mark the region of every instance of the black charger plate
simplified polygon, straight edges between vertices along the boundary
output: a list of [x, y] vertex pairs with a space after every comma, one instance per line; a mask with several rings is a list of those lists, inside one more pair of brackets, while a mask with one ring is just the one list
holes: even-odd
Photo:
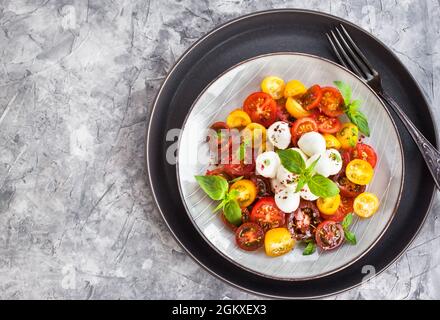
[[204, 37], [186, 51], [167, 76], [155, 100], [147, 133], [146, 156], [150, 183], [156, 202], [165, 221], [178, 242], [202, 266], [213, 274], [233, 285], [251, 292], [272, 297], [295, 298], [306, 298], [326, 296], [346, 290], [360, 284], [367, 275], [362, 272], [364, 265], [374, 266], [376, 274], [384, 270], [404, 252], [419, 231], [429, 211], [435, 191], [435, 186], [416, 146], [398, 119], [394, 116], [403, 143], [406, 168], [402, 199], [393, 223], [382, 238], [368, 254], [351, 266], [326, 277], [304, 281], [286, 281], [270, 279], [248, 272], [225, 259], [209, 246], [195, 229], [186, 212], [178, 191], [175, 166], [166, 162], [166, 150], [173, 142], [166, 141], [166, 133], [173, 128], [180, 128], [193, 102], [204, 88], [215, 78], [227, 69], [243, 60], [263, 54], [290, 51], [308, 53], [334, 60], [324, 33], [341, 22], [362, 47], [367, 56], [382, 76], [386, 91], [395, 98], [411, 119], [427, 138], [436, 145], [436, 130], [430, 110], [418, 84], [394, 54], [381, 42], [352, 23], [330, 15], [306, 10], [285, 9], [259, 12], [236, 19], [219, 27]]

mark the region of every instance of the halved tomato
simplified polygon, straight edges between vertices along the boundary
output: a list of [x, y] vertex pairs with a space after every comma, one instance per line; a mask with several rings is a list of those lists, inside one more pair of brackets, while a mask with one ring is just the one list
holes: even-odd
[[276, 205], [275, 201], [273, 197], [266, 197], [260, 199], [254, 206], [251, 212], [250, 217], [250, 221], [257, 223], [266, 231], [270, 229], [276, 228], [284, 225], [285, 221], [285, 215]]
[[243, 108], [246, 113], [250, 115], [252, 121], [260, 124], [267, 128], [271, 125], [276, 121], [277, 111], [276, 103], [274, 99], [268, 94], [263, 92], [255, 92], [248, 96], [244, 102]]
[[315, 239], [317, 244], [322, 250], [327, 251], [332, 250], [338, 247], [343, 243], [344, 239], [344, 232], [343, 228], [340, 223], [328, 220], [323, 222], [318, 226], [316, 230]]
[[321, 221], [319, 211], [317, 207], [314, 202], [309, 201], [301, 200], [300, 204], [298, 208], [295, 212], [289, 214], [287, 218], [287, 227], [290, 232], [295, 239], [300, 241], [303, 240], [307, 240], [312, 238], [315, 232], [316, 227], [318, 226]]
[[357, 196], [365, 191], [366, 187], [365, 185], [359, 185], [352, 182], [346, 177], [344, 173], [342, 173], [333, 177], [333, 181], [337, 184], [340, 190], [340, 194], [345, 197], [353, 198]]
[[319, 106], [320, 110], [326, 115], [330, 117], [337, 117], [344, 114], [343, 108], [344, 106], [344, 100], [339, 90], [335, 88], [331, 87], [325, 87], [321, 89], [322, 97]]
[[257, 191], [257, 197], [260, 197], [258, 198], [273, 196], [273, 193], [271, 189], [271, 184], [270, 179], [258, 175], [254, 175], [249, 179], [256, 185]]
[[360, 159], [369, 162], [373, 169], [376, 165], [377, 161], [377, 155], [375, 151], [372, 146], [360, 142], [352, 152], [351, 155], [352, 155], [352, 159]]
[[237, 244], [241, 249], [248, 251], [254, 251], [261, 247], [264, 243], [264, 232], [262, 228], [258, 224], [254, 223], [243, 223], [236, 231], [236, 236], [235, 236]]
[[340, 130], [342, 125], [339, 119], [334, 117], [330, 117], [322, 113], [317, 113], [313, 115], [313, 117], [317, 123], [319, 132], [326, 134], [331, 134], [336, 133]]
[[296, 143], [302, 135], [308, 132], [314, 131], [318, 131], [318, 126], [316, 122], [313, 118], [308, 117], [304, 117], [304, 118], [297, 119], [292, 125], [291, 130], [291, 137], [292, 143], [296, 144]]
[[320, 103], [323, 95], [321, 88], [319, 85], [315, 85], [311, 87], [306, 91], [306, 92], [301, 98], [301, 103], [303, 107], [307, 110], [311, 110], [319, 106]]
[[224, 164], [223, 167], [223, 171], [228, 175], [235, 178], [236, 177], [245, 176], [243, 177], [248, 177], [254, 173], [255, 169], [255, 163], [249, 164], [244, 164], [243, 161], [238, 164]]
[[342, 222], [347, 214], [352, 213], [353, 211], [353, 204], [354, 200], [355, 199], [342, 196], [341, 197], [341, 202], [339, 207], [335, 214], [331, 215], [326, 215], [322, 213], [320, 214], [322, 219], [327, 220], [329, 220], [337, 222]]

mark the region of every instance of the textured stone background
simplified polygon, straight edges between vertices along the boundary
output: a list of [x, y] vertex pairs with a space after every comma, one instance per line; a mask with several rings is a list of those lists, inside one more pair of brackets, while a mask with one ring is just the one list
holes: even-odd
[[[183, 1], [98, 1], [94, 0], [34, 1], [0, 0], [0, 298], [86, 299], [211, 298], [253, 299], [253, 296], [229, 286], [204, 271], [185, 254], [172, 238], [155, 207], [144, 177], [144, 135], [151, 102], [162, 80], [179, 55], [197, 39], [215, 26], [239, 15], [268, 8], [305, 7], [331, 13], [356, 22], [381, 39], [395, 51], [424, 88], [439, 120], [440, 113], [440, 2], [435, 0], [332, 1], [328, 0], [298, 1], [193, 0]], [[437, 201], [419, 237], [403, 257], [378, 278], [375, 285], [352, 290], [333, 298], [440, 298], [440, 244], [439, 203]]]

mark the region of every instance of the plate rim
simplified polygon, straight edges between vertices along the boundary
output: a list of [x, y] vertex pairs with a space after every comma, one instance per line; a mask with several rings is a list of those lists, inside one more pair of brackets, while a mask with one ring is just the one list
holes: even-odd
[[[166, 218], [159, 203], [153, 183], [150, 167], [150, 154], [149, 150], [151, 127], [159, 98], [166, 84], [173, 73], [188, 54], [203, 42], [217, 32], [239, 21], [261, 15], [282, 13], [305, 14], [309, 14], [319, 16], [346, 24], [371, 38], [381, 46], [390, 56], [399, 61], [402, 67], [418, 89], [425, 104], [428, 108], [426, 108], [432, 123], [432, 127], [434, 132], [434, 145], [438, 146], [439, 142], [438, 132], [438, 126], [434, 119], [433, 113], [422, 88], [419, 83], [400, 60], [394, 52], [383, 42], [375, 36], [352, 22], [338, 16], [331, 14], [309, 9], [283, 8], [285, 9], [271, 9], [258, 11], [239, 16], [220, 24], [212, 29], [189, 46], [175, 62], [168, 72], [154, 98], [149, 116], [145, 133], [144, 154], [145, 158], [146, 174], [154, 201], [164, 222], [174, 239], [196, 263], [210, 274], [235, 288], [260, 296], [271, 298], [286, 299], [292, 298], [292, 296], [271, 294], [251, 289], [235, 283], [216, 273], [198, 259], [182, 242], [171, 227]], [[425, 214], [418, 228], [406, 245], [400, 252], [371, 277], [367, 279], [363, 279], [357, 283], [348, 286], [344, 288], [327, 293], [315, 295], [294, 296], [298, 299], [311, 299], [328, 297], [343, 293], [360, 286], [369, 280], [375, 278], [383, 273], [405, 253], [418, 235], [425, 224], [429, 213], [432, 209], [436, 193], [436, 189], [434, 188]]]
[[[296, 282], [301, 281], [312, 280], [328, 276], [338, 272], [350, 266], [366, 255], [379, 242], [386, 232], [394, 219], [401, 201], [402, 192], [405, 180], [405, 156], [403, 152], [403, 146], [399, 132], [394, 120], [391, 115], [390, 110], [386, 107], [385, 103], [372, 88], [353, 72], [331, 60], [312, 54], [297, 52], [273, 52], [271, 53], [263, 54], [243, 60], [222, 72], [206, 85], [196, 98], [189, 109], [183, 121], [182, 126], [177, 145], [176, 168], [177, 183], [180, 196], [186, 212], [192, 224], [206, 242], [219, 254], [232, 263], [244, 270], [269, 279]], [[393, 207], [391, 216], [388, 220], [385, 226], [380, 233], [364, 251], [357, 255], [346, 264], [332, 270], [313, 276], [309, 276], [293, 278], [281, 277], [272, 276], [249, 268], [239, 263], [219, 250], [206, 236], [195, 221], [191, 214], [184, 196], [180, 179], [179, 162], [180, 150], [184, 129], [191, 114], [196, 105], [209, 88], [217, 81], [228, 73], [241, 66], [250, 62], [263, 58], [273, 56], [297, 56], [315, 59], [322, 62], [331, 64], [343, 72], [350, 74], [373, 94], [385, 111], [391, 122], [398, 140], [400, 154], [402, 159], [401, 178], [397, 199]]]

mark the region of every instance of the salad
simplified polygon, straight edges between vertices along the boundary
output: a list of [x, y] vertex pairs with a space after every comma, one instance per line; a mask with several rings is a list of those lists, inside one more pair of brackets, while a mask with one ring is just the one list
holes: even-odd
[[360, 110], [361, 102], [353, 98], [350, 86], [340, 81], [334, 81], [335, 87], [315, 85], [308, 88], [298, 80], [292, 80], [286, 83], [280, 77], [268, 76], [261, 83], [261, 91], [252, 93], [245, 99], [242, 107], [231, 112], [223, 122], [216, 122], [210, 127], [207, 142], [211, 151], [212, 165], [205, 175], [195, 176], [196, 181], [211, 199], [219, 202], [213, 212], [218, 212], [222, 220], [234, 232], [237, 246], [245, 251], [255, 251], [263, 247], [267, 256], [276, 257], [288, 253], [297, 245], [303, 246], [303, 255], [311, 255], [318, 247], [321, 252], [333, 250], [345, 243], [356, 245], [356, 237], [350, 228], [354, 215], [365, 219], [374, 215], [379, 207], [379, 200], [376, 195], [366, 191], [366, 186], [371, 182], [378, 159], [374, 148], [363, 141], [370, 133], [367, 118]]

